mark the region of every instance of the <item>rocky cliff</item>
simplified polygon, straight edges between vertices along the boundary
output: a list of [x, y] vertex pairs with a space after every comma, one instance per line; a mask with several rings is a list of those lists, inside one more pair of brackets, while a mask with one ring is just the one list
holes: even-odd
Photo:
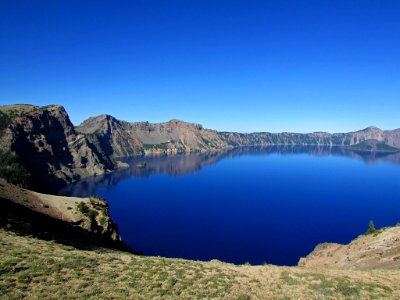
[[16, 155], [18, 163], [23, 166], [30, 176], [30, 186], [36, 190], [55, 191], [62, 185], [90, 175], [102, 174], [114, 169], [114, 164], [108, 157], [98, 153], [96, 147], [91, 144], [85, 136], [76, 132], [65, 110], [62, 106], [55, 105], [43, 107], [38, 107], [26, 105], [14, 105], [0, 108], [4, 120], [9, 122], [2, 129], [0, 148], [3, 154]]
[[223, 139], [232, 146], [252, 146], [256, 145], [260, 146], [283, 145], [304, 145], [327, 146], [347, 146], [359, 144], [369, 140], [374, 140], [398, 149], [400, 146], [400, 129], [385, 131], [372, 126], [359, 131], [347, 133], [335, 133], [317, 132], [304, 134], [294, 133], [271, 133], [265, 132], [244, 134], [227, 132], [220, 133]]
[[375, 127], [369, 127], [363, 130], [347, 133], [337, 133], [333, 134], [322, 132], [304, 134], [294, 133], [270, 133], [266, 132], [252, 133], [221, 132], [205, 129], [200, 125], [174, 120], [163, 123], [151, 124], [147, 122], [132, 123], [121, 121], [107, 115], [100, 116], [91, 118], [82, 123], [76, 130], [81, 134], [85, 134], [98, 151], [112, 157], [119, 157], [134, 156], [140, 154], [168, 154], [194, 152], [206, 152], [215, 151], [232, 147], [254, 146], [295, 145], [331, 146], [348, 146], [360, 144], [360, 149], [373, 151], [377, 147], [367, 148], [362, 145], [367, 141], [380, 145], [379, 150], [389, 149], [395, 152], [400, 146], [400, 130], [384, 131]]
[[97, 147], [98, 151], [112, 157], [123, 157], [147, 154], [160, 154], [162, 153], [171, 154], [191, 152], [220, 150], [228, 146], [217, 131], [205, 129], [199, 124], [188, 123], [178, 120], [172, 120], [168, 122], [153, 124], [146, 122], [132, 122], [120, 121], [108, 115], [103, 115], [91, 118], [85, 121], [76, 128], [77, 132], [86, 135], [93, 145]]

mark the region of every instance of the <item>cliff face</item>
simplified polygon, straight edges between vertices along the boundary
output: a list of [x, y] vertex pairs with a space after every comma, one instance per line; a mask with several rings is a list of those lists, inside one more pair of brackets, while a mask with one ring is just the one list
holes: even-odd
[[18, 162], [25, 168], [30, 175], [31, 182], [30, 183], [36, 190], [55, 191], [62, 185], [90, 175], [102, 174], [114, 168], [113, 164], [109, 158], [97, 152], [96, 147], [89, 143], [85, 136], [81, 134], [77, 134], [66, 112], [62, 106], [55, 105], [41, 108], [32, 106], [31, 109], [20, 110], [20, 106], [10, 106], [3, 109], [3, 113], [7, 114], [10, 118], [10, 124], [3, 130], [1, 144], [1, 150], [4, 152], [11, 152], [16, 154]]
[[318, 132], [305, 134], [293, 133], [268, 133], [266, 132], [245, 134], [225, 132], [221, 134], [226, 141], [231, 145], [236, 146], [250, 146], [257, 145], [261, 146], [282, 145], [305, 145], [328, 146], [346, 146], [355, 145], [370, 140], [375, 140], [396, 148], [400, 148], [400, 130], [384, 131], [375, 127], [368, 127], [366, 129], [354, 132], [346, 133], [337, 133], [333, 134], [322, 132]]
[[112, 157], [125, 157], [146, 154], [159, 154], [163, 153], [170, 154], [190, 152], [221, 150], [229, 145], [222, 139], [218, 132], [211, 130], [203, 129], [201, 125], [189, 123], [177, 120], [173, 120], [163, 123], [151, 124], [147, 122], [135, 122], [131, 123], [119, 120], [107, 115], [90, 118], [75, 129], [81, 134], [85, 134], [93, 145], [95, 145], [99, 152]]
[[306, 134], [292, 133], [272, 133], [264, 132], [247, 134], [230, 132], [221, 132], [205, 129], [200, 125], [174, 120], [165, 123], [151, 124], [147, 122], [131, 123], [117, 120], [111, 116], [103, 115], [86, 120], [76, 130], [87, 136], [100, 152], [113, 157], [121, 157], [134, 156], [140, 154], [158, 154], [162, 153], [169, 154], [173, 153], [202, 152], [216, 151], [230, 147], [255, 146], [292, 145], [335, 146], [350, 146], [373, 140], [382, 144], [397, 148], [400, 148], [400, 130], [384, 131], [375, 127], [370, 127], [356, 132], [331, 134], [323, 132], [318, 132]]

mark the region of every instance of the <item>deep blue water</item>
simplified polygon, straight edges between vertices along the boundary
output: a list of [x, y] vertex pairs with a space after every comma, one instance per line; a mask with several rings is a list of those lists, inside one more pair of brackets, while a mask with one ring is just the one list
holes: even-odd
[[[61, 194], [84, 196], [95, 194], [105, 197], [109, 203], [112, 217], [119, 227], [123, 240], [135, 249], [149, 255], [205, 260], [216, 259], [228, 262], [260, 264], [264, 262], [279, 265], [296, 265], [299, 258], [310, 253], [317, 244], [323, 242], [347, 243], [367, 230], [368, 220], [373, 219], [377, 227], [393, 225], [400, 221], [400, 154], [376, 154], [352, 152], [337, 148], [294, 147], [290, 148], [274, 147], [270, 148], [245, 148], [211, 154], [194, 154], [170, 157], [140, 158], [129, 160], [131, 167], [108, 175], [88, 179], [62, 189]], [[146, 162], [146, 167], [138, 167], [137, 162]]]

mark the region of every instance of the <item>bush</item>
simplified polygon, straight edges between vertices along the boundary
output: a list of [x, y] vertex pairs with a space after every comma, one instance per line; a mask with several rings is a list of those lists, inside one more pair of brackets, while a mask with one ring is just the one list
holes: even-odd
[[85, 203], [84, 202], [80, 202], [77, 206], [78, 210], [79, 211], [83, 214], [87, 215], [86, 214], [88, 213], [89, 209]]
[[24, 167], [21, 166], [17, 161], [16, 155], [10, 152], [0, 152], [0, 177], [4, 178], [10, 183], [21, 186], [25, 186], [28, 184], [29, 174]]
[[99, 213], [95, 210], [89, 210], [87, 214], [86, 213], [87, 217], [88, 217], [92, 220], [94, 220], [98, 214]]
[[0, 112], [0, 136], [2, 136], [3, 132], [9, 125], [11, 123], [11, 119], [8, 115], [3, 113], [4, 112]]
[[80, 202], [77, 206], [77, 208], [80, 212], [86, 216], [91, 220], [93, 221], [97, 217], [98, 213], [96, 210], [92, 209], [89, 208], [84, 202]]
[[100, 221], [100, 223], [103, 227], [105, 225], [107, 220], [106, 217], [102, 216], [99, 221]]
[[369, 227], [368, 231], [365, 233], [366, 235], [376, 233], [377, 231], [374, 224], [373, 220], [370, 220], [368, 227]]

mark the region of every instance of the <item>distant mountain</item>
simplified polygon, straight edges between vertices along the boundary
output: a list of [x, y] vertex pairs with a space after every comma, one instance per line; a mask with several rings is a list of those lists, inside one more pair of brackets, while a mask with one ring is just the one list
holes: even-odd
[[400, 129], [385, 131], [375, 127], [370, 127], [356, 132], [331, 134], [323, 132], [305, 134], [295, 133], [270, 133], [266, 132], [250, 133], [220, 132], [204, 128], [200, 125], [177, 120], [153, 124], [146, 122], [130, 122], [122, 121], [108, 115], [102, 115], [90, 118], [77, 127], [73, 126], [65, 109], [59, 105], [40, 107], [24, 104], [24, 105], [0, 106], [0, 177], [6, 177], [16, 183], [21, 183], [24, 176], [29, 178], [28, 186], [36, 190], [56, 192], [63, 184], [72, 182], [85, 177], [106, 173], [125, 165], [117, 160], [122, 157], [131, 157], [145, 155], [172, 154], [198, 152], [212, 152], [235, 147], [284, 145], [289, 146], [343, 146], [355, 150], [380, 151], [394, 151], [400, 148]]
[[146, 122], [132, 122], [120, 121], [109, 115], [102, 115], [97, 117], [89, 118], [76, 128], [77, 132], [83, 134], [97, 147], [98, 151], [112, 157], [123, 157], [147, 154], [158, 154], [162, 153], [171, 154], [188, 152], [207, 151], [219, 150], [228, 146], [226, 142], [222, 140], [220, 135], [217, 131], [205, 129], [200, 125], [177, 120], [173, 120], [163, 123], [153, 124]]
[[332, 134], [324, 132], [317, 132], [304, 134], [294, 133], [270, 133], [266, 132], [243, 134], [226, 132], [220, 133], [231, 146], [251, 146], [256, 145], [260, 146], [281, 145], [304, 145], [327, 146], [349, 146], [373, 139], [396, 148], [400, 148], [400, 129], [388, 131], [384, 131], [378, 128], [372, 126], [359, 131], [347, 133], [336, 133]]
[[380, 151], [387, 149], [391, 151], [395, 148], [400, 148], [400, 130], [384, 131], [375, 127], [370, 127], [356, 132], [331, 134], [323, 132], [318, 132], [305, 134], [293, 133], [270, 133], [266, 132], [252, 133], [218, 132], [213, 130], [205, 129], [200, 125], [174, 120], [164, 123], [151, 124], [147, 122], [136, 122], [132, 123], [120, 121], [106, 114], [86, 120], [76, 128], [77, 132], [84, 134], [97, 147], [98, 151], [112, 157], [123, 157], [144, 154], [167, 154], [191, 152], [201, 152], [216, 151], [230, 147], [255, 146], [292, 145], [337, 146], [349, 146], [362, 143], [369, 140], [377, 140], [380, 144]]

